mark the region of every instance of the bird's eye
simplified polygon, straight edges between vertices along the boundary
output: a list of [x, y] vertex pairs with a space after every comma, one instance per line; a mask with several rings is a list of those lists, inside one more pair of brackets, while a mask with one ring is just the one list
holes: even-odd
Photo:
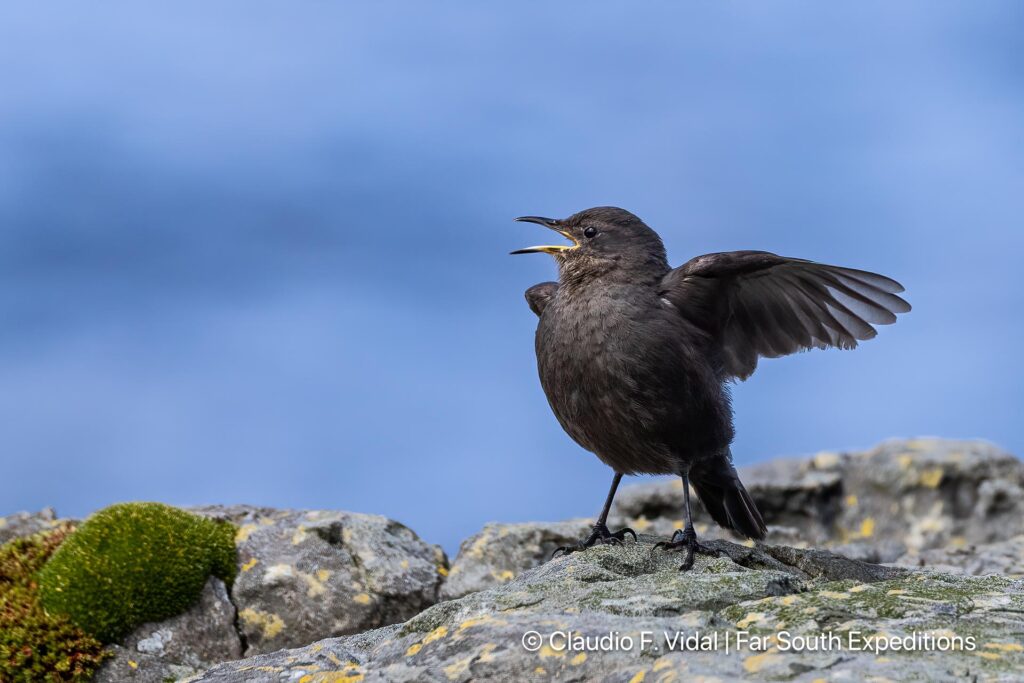
[[598, 232], [596, 228], [592, 227], [587, 227], [583, 233], [585, 237], [589, 238], [593, 238]]

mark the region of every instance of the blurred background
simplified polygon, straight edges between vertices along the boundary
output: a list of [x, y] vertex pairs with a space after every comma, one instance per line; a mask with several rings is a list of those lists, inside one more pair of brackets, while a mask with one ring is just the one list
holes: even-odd
[[618, 3], [246, 3], [7, 4], [0, 16], [0, 514], [51, 505], [71, 517], [123, 500], [337, 508], [391, 515], [449, 551], [488, 520], [523, 521], [594, 515], [604, 497], [611, 472], [565, 436], [549, 411], [535, 372], [534, 320], [521, 295], [528, 286], [556, 275], [550, 257], [506, 254], [544, 239], [540, 228], [510, 220], [525, 213], [561, 217], [592, 205], [617, 204], [637, 213], [664, 236], [673, 265], [709, 251], [753, 248], [877, 271], [903, 281], [915, 310], [855, 352], [815, 352], [762, 363], [757, 375], [734, 388], [737, 462], [868, 446], [891, 436], [984, 437], [1018, 453], [1024, 451], [1021, 254], [1024, 247], [1024, 93], [1020, 56], [1024, 6], [1019, 3], [659, 3], [641, 8]]

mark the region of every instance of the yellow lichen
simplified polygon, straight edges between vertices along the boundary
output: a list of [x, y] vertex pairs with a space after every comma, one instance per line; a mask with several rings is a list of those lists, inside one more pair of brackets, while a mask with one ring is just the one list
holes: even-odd
[[922, 485], [928, 488], [937, 488], [943, 479], [944, 473], [942, 468], [938, 467], [924, 469], [919, 476], [919, 480]]
[[362, 672], [354, 671], [341, 671], [339, 672], [318, 672], [311, 675], [310, 683], [359, 683], [364, 680], [365, 676]]
[[544, 644], [541, 648], [538, 654], [540, 658], [545, 659], [555, 657], [557, 658], [565, 656], [565, 650], [555, 650], [548, 644]]
[[862, 521], [860, 529], [860, 536], [865, 538], [870, 537], [874, 534], [875, 524], [875, 520], [871, 517], [867, 517]]
[[1024, 652], [1024, 646], [1017, 643], [1005, 643], [989, 642], [982, 647], [989, 649], [995, 649], [1010, 652]]
[[766, 614], [762, 612], [750, 612], [742, 619], [737, 622], [737, 626], [741, 629], [745, 629], [752, 625], [760, 622], [764, 620], [766, 616]]
[[847, 593], [832, 591], [822, 591], [818, 594], [824, 597], [839, 600], [848, 600], [851, 596]]
[[634, 519], [631, 526], [638, 532], [642, 533], [653, 524], [644, 516], [642, 515]]
[[482, 662], [491, 662], [494, 658], [492, 652], [498, 647], [496, 643], [486, 643], [481, 649], [478, 660]]
[[449, 680], [455, 680], [461, 677], [475, 660], [480, 659], [486, 661], [485, 657], [489, 657], [491, 651], [492, 651], [498, 646], [492, 642], [483, 646], [479, 652], [462, 659], [458, 660], [444, 669], [446, 675]]
[[448, 629], [444, 626], [440, 626], [432, 631], [423, 638], [422, 643], [426, 645], [442, 638], [448, 634]]
[[459, 625], [457, 632], [459, 632], [483, 624], [502, 624], [506, 622], [495, 619], [488, 615], [483, 615], [483, 616], [471, 618], [464, 621]]
[[245, 524], [239, 527], [235, 535], [235, 543], [240, 544], [246, 541], [253, 531], [255, 531], [258, 527], [254, 524]]
[[314, 598], [326, 593], [326, 587], [323, 582], [317, 577], [307, 573], [299, 572], [299, 577], [307, 584], [307, 597]]
[[239, 612], [239, 618], [248, 625], [261, 629], [264, 638], [271, 639], [275, 637], [283, 630], [285, 625], [282, 619], [277, 614], [263, 612], [252, 608], [245, 608]]
[[769, 667], [783, 659], [782, 655], [772, 652], [758, 654], [749, 656], [744, 660], [743, 665], [746, 672], [754, 674], [759, 672], [766, 667]]

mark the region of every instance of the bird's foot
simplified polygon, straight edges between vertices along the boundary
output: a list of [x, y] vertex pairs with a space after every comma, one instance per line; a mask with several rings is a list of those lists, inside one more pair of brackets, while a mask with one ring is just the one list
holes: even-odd
[[584, 550], [598, 544], [612, 544], [617, 545], [621, 544], [627, 534], [631, 534], [635, 542], [637, 539], [636, 533], [631, 529], [627, 527], [613, 533], [611, 533], [605, 524], [599, 523], [594, 525], [592, 533], [586, 538], [579, 541], [576, 545], [559, 547], [552, 554], [552, 559], [560, 553], [565, 555]]
[[719, 552], [698, 542], [693, 527], [688, 527], [681, 530], [677, 529], [674, 533], [671, 540], [657, 543], [652, 550], [663, 549], [681, 551], [685, 553], [683, 562], [679, 569], [685, 571], [691, 569], [694, 563], [695, 554], [703, 554], [713, 556], [718, 556]]

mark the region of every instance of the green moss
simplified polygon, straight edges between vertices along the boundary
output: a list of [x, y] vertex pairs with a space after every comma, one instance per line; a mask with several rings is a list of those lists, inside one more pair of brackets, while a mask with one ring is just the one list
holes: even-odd
[[165, 619], [184, 612], [197, 600], [208, 577], [214, 575], [230, 584], [234, 577], [236, 564], [233, 525], [208, 519], [159, 503], [126, 503], [109, 507], [94, 514], [53, 555], [38, 574], [40, 602], [50, 613], [67, 615], [74, 624], [104, 642], [114, 642], [143, 623]]
[[6, 683], [55, 682], [86, 682], [109, 654], [104, 651], [101, 643], [75, 626], [66, 617], [46, 613], [39, 603], [34, 573], [41, 568], [75, 527], [68, 524], [27, 538], [14, 540], [0, 547], [0, 680]]

